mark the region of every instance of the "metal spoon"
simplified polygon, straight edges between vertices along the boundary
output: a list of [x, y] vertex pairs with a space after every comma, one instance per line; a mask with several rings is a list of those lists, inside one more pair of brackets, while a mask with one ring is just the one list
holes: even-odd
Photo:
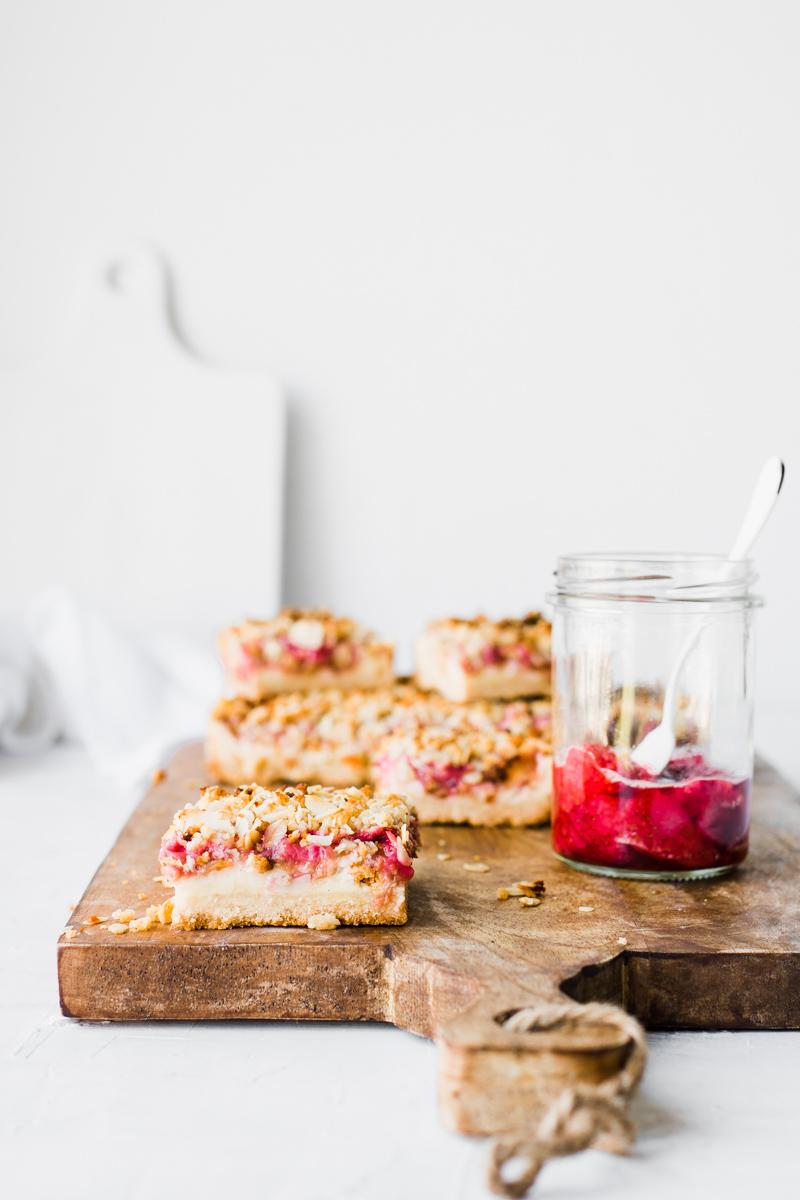
[[[657, 776], [665, 769], [675, 750], [676, 742], [675, 730], [679, 682], [685, 662], [706, 628], [707, 624], [701, 624], [686, 639], [675, 661], [665, 689], [660, 723], [645, 736], [631, 754], [632, 762]], [[777, 457], [772, 457], [764, 464], [757, 481], [745, 516], [728, 558], [732, 563], [746, 559], [772, 511], [782, 487], [785, 475], [784, 463]]]

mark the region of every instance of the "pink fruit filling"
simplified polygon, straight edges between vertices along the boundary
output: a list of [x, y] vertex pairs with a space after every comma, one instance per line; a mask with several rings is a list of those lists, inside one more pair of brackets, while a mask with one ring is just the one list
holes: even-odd
[[351, 669], [357, 662], [359, 655], [358, 647], [346, 641], [323, 642], [320, 646], [312, 649], [294, 643], [285, 635], [276, 639], [281, 647], [277, 657], [266, 659], [261, 639], [240, 644], [238, 659], [233, 669], [238, 678], [246, 679], [267, 666], [289, 671], [318, 669], [324, 667], [334, 667], [338, 670]]
[[410, 767], [426, 791], [449, 794], [459, 790], [469, 765], [440, 764], [408, 760]]
[[408, 851], [394, 829], [381, 828], [349, 835], [338, 839], [329, 845], [313, 844], [302, 845], [285, 837], [271, 843], [263, 839], [252, 850], [244, 850], [233, 844], [210, 839], [188, 844], [178, 837], [164, 837], [161, 844], [160, 861], [163, 877], [170, 881], [215, 867], [217, 863], [244, 863], [253, 853], [273, 865], [279, 864], [291, 874], [321, 877], [332, 874], [339, 868], [342, 856], [334, 849], [341, 841], [364, 842], [374, 846], [371, 864], [383, 871], [388, 877], [407, 880], [414, 874], [411, 856], [416, 835], [412, 831], [412, 845]]
[[294, 644], [285, 637], [280, 639], [284, 652], [293, 660], [299, 664], [313, 668], [328, 665], [332, 659], [336, 644], [323, 642], [319, 647], [311, 649]]
[[701, 754], [687, 749], [675, 755], [659, 777], [621, 757], [605, 745], [572, 746], [553, 770], [553, 845], [556, 852], [568, 859], [594, 865], [646, 871], [685, 871], [738, 864], [746, 857], [748, 845], [750, 778], [735, 778], [709, 765]]
[[539, 669], [546, 665], [546, 660], [536, 653], [529, 647], [523, 644], [505, 646], [491, 644], [484, 647], [476, 658], [465, 657], [462, 661], [463, 668], [470, 673], [474, 673], [486, 667], [501, 666], [508, 662], [515, 663], [526, 670]]

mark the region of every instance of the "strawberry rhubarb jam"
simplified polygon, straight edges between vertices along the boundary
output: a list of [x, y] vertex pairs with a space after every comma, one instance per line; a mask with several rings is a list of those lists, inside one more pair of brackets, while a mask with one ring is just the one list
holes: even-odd
[[604, 871], [664, 875], [705, 872], [716, 874], [743, 861], [748, 847], [750, 778], [735, 778], [715, 768], [699, 753], [686, 748], [675, 754], [665, 769], [656, 777], [605, 745], [572, 745], [554, 766], [553, 845], [557, 854], [571, 864], [598, 868]]

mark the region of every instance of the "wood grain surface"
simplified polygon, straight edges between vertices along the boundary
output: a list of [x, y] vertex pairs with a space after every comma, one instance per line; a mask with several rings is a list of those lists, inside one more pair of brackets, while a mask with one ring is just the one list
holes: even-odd
[[[685, 884], [614, 881], [575, 872], [558, 862], [549, 849], [549, 831], [427, 827], [410, 897], [410, 920], [405, 927], [335, 929], [330, 931], [278, 928], [207, 931], [158, 930], [120, 935], [84, 925], [91, 914], [107, 921], [114, 909], [143, 910], [171, 894], [156, 880], [158, 843], [174, 812], [206, 784], [200, 743], [185, 746], [137, 807], [69, 920], [77, 934], [58, 942], [58, 973], [63, 1013], [86, 1020], [263, 1019], [380, 1020], [437, 1040], [441, 1047], [441, 1089], [445, 1118], [463, 1132], [488, 1133], [522, 1126], [569, 1080], [601, 1080], [618, 1069], [628, 1050], [618, 1028], [588, 1025], [581, 1030], [511, 1033], [498, 1022], [517, 1008], [554, 1000], [606, 1000], [625, 1006], [650, 1029], [800, 1029], [800, 802], [788, 784], [764, 764], [756, 772], [751, 856], [735, 875], [717, 882]], [[523, 908], [515, 898], [499, 902], [496, 889], [521, 879], [546, 881], [546, 897], [539, 907]], [[478, 859], [490, 867], [485, 873], [466, 869]]]

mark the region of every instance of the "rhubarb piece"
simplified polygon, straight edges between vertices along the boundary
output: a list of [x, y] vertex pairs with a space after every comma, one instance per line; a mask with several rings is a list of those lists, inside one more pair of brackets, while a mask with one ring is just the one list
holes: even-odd
[[285, 609], [273, 620], [250, 620], [224, 630], [218, 637], [218, 647], [224, 668], [226, 694], [256, 700], [287, 691], [306, 691], [332, 687], [342, 690], [384, 688], [393, 683], [393, 645], [381, 641], [350, 619], [337, 617], [324, 610]]
[[432, 622], [418, 640], [416, 650], [416, 680], [420, 687], [433, 689], [452, 701], [463, 702], [479, 699], [512, 699], [528, 696], [549, 696], [551, 691], [550, 674], [550, 624], [538, 613], [531, 613], [521, 619], [491, 620], [483, 616], [472, 619], [449, 618]]
[[551, 789], [550, 705], [545, 702], [515, 701], [507, 704], [478, 702], [451, 709], [447, 714], [412, 731], [402, 729], [383, 738], [373, 759], [373, 777], [380, 790], [399, 791], [410, 799], [423, 823], [464, 823], [476, 826], [540, 824], [549, 817]]
[[254, 703], [242, 698], [223, 700], [213, 712], [206, 741], [207, 768], [217, 780], [230, 784], [256, 783], [266, 785], [280, 781], [321, 783], [336, 786], [362, 785], [371, 779], [371, 758], [382, 737], [398, 728], [414, 728], [453, 708], [448, 702], [403, 683], [388, 689], [346, 692], [334, 689], [310, 693], [292, 692]]
[[682, 748], [658, 777], [604, 745], [575, 745], [554, 766], [553, 844], [557, 853], [571, 861], [620, 869], [669, 872], [698, 870], [735, 865], [745, 858], [748, 846], [750, 779], [733, 777], [707, 763], [701, 754], [689, 747]]
[[184, 929], [261, 925], [304, 925], [334, 918], [341, 924], [402, 924], [407, 920], [406, 887], [412, 876], [417, 843], [416, 817], [404, 799], [396, 795], [374, 796], [370, 788], [337, 789], [314, 786], [270, 790], [252, 785], [231, 791], [217, 786], [204, 789], [198, 802], [179, 811], [161, 842], [160, 861], [162, 877], [175, 888], [171, 925]]

